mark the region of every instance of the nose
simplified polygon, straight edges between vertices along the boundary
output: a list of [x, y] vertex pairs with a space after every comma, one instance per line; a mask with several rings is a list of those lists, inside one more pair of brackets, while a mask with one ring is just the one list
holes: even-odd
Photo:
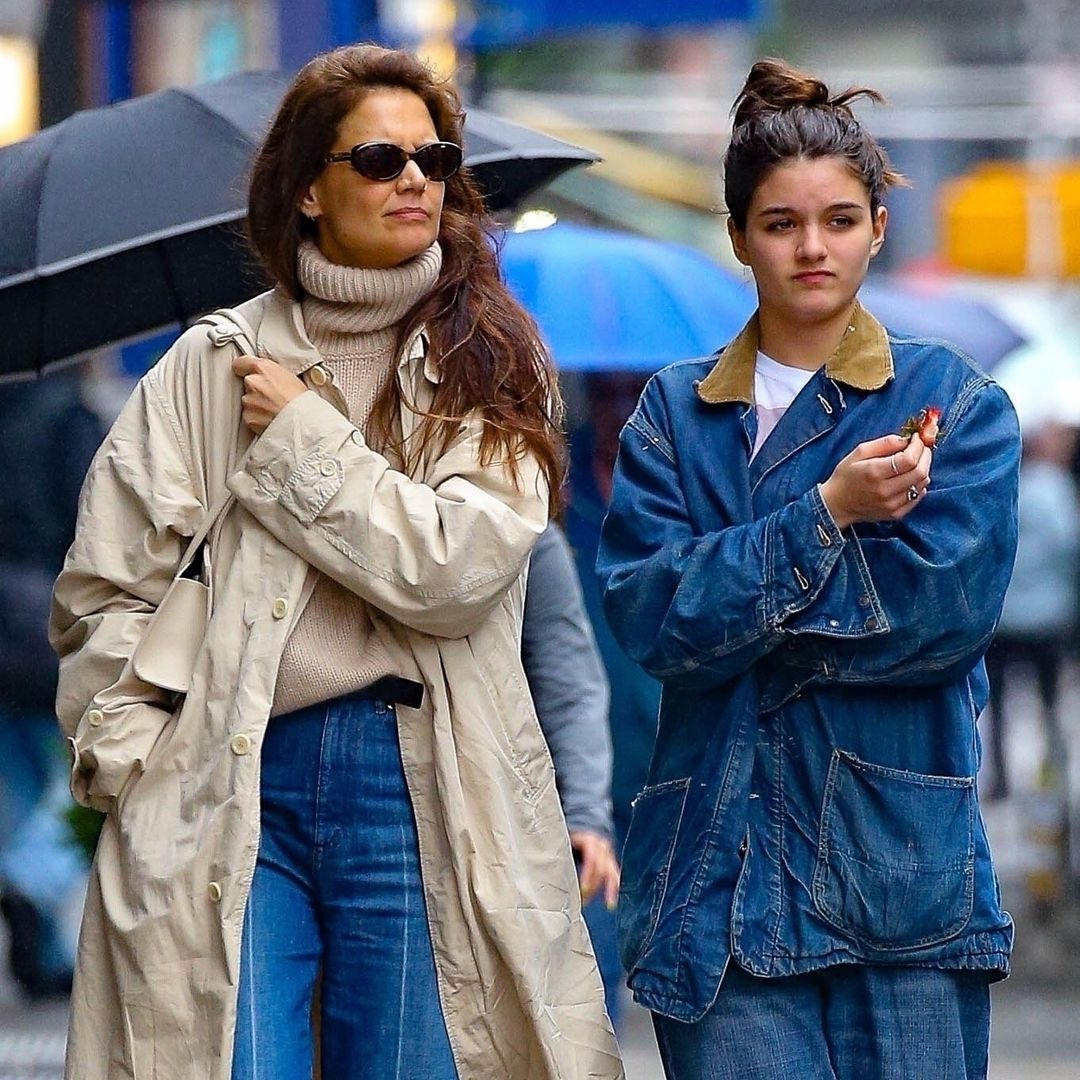
[[399, 190], [425, 190], [427, 185], [427, 179], [415, 161], [410, 159], [406, 164], [404, 169], [398, 178], [398, 184]]
[[827, 253], [826, 237], [823, 230], [816, 225], [811, 224], [802, 229], [796, 254], [802, 259], [808, 261], [819, 261], [825, 257]]

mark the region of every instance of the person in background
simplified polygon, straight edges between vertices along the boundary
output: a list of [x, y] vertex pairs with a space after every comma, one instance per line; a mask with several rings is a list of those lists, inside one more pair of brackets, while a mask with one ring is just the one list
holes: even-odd
[[632, 800], [644, 785], [655, 739], [661, 684], [631, 660], [616, 639], [604, 617], [599, 585], [594, 571], [602, 524], [610, 501], [612, 476], [621, 429], [636, 405], [648, 377], [633, 371], [590, 372], [585, 379], [587, 422], [571, 432], [570, 492], [565, 517], [565, 529], [581, 582], [583, 600], [610, 687], [609, 722], [613, 746], [612, 801], [617, 850], [621, 848], [629, 824]]
[[1077, 628], [1077, 575], [1080, 568], [1080, 502], [1069, 466], [1077, 445], [1077, 430], [1049, 420], [1026, 432], [1019, 485], [1019, 532], [1016, 562], [998, 629], [986, 657], [990, 686], [988, 721], [991, 753], [984, 793], [988, 798], [1005, 798], [1010, 792], [1008, 761], [1008, 695], [1018, 672], [1026, 668], [1035, 674], [1046, 737], [1044, 763], [1063, 775], [1066, 769], [1068, 745], [1059, 708], [1060, 673]]
[[[581, 910], [579, 886], [551, 763], [524, 678], [520, 640], [526, 560], [558, 503], [562, 478], [561, 409], [553, 370], [534, 323], [501, 283], [481, 194], [462, 163], [462, 111], [456, 90], [406, 51], [350, 45], [312, 59], [293, 79], [254, 163], [247, 218], [251, 241], [276, 285], [227, 316], [191, 327], [138, 385], [95, 459], [83, 489], [76, 538], [55, 587], [51, 638], [62, 660], [57, 712], [73, 747], [75, 795], [107, 811], [90, 882], [74, 982], [66, 1067], [69, 1080], [113, 1080], [118, 1068], [149, 1080], [300, 1080], [313, 1072], [311, 1005], [319, 981], [321, 1074], [332, 1080], [412, 1075], [430, 1080], [621, 1080], [624, 1074]], [[215, 604], [183, 699], [139, 677], [132, 655], [176, 574], [190, 538], [227, 491], [237, 500], [210, 539]], [[251, 330], [246, 352], [236, 356], [241, 319]]]
[[[564, 520], [586, 612], [610, 689], [607, 719], [612, 743], [612, 803], [615, 851], [621, 851], [630, 820], [632, 800], [645, 784], [655, 736], [661, 685], [628, 657], [604, 618], [599, 587], [594, 570], [603, 519], [610, 500], [612, 475], [620, 432], [640, 396], [647, 377], [633, 371], [588, 372], [584, 384], [588, 420], [570, 433], [569, 497]], [[596, 902], [586, 906], [586, 917], [605, 984], [608, 1006], [616, 1025], [620, 1018], [619, 1003], [626, 974], [618, 955], [616, 914]]]
[[1001, 612], [1015, 551], [1019, 429], [1009, 399], [994, 381], [947, 344], [891, 335], [857, 301], [858, 290], [886, 235], [886, 192], [901, 179], [851, 108], [864, 89], [833, 94], [823, 82], [774, 59], [755, 63], [737, 99], [723, 177], [733, 249], [754, 275], [759, 309], [721, 355], [676, 363], [653, 376], [623, 432], [597, 566], [608, 620], [624, 649], [663, 684], [658, 736], [646, 786], [636, 800], [623, 856], [619, 939], [635, 998], [651, 1009], [668, 1080], [984, 1080], [988, 1068], [990, 983], [1008, 974], [1014, 926], [1003, 908], [975, 787], [980, 753], [976, 721], [988, 693], [983, 656]]
[[522, 632], [522, 660], [539, 721], [553, 758], [557, 787], [577, 864], [586, 921], [603, 977], [609, 1017], [617, 1027], [622, 973], [614, 943], [612, 914], [618, 897], [619, 869], [615, 853], [611, 798], [612, 750], [608, 719], [609, 688], [582, 600], [582, 592], [566, 538], [557, 524], [551, 522], [536, 544], [530, 559]]
[[52, 586], [74, 534], [79, 487], [105, 431], [81, 395], [82, 372], [68, 369], [33, 382], [0, 385], [0, 456], [8, 471], [0, 492], [0, 830], [0, 905], [10, 936], [10, 970], [17, 983], [32, 999], [67, 993], [70, 989], [75, 936], [65, 929], [66, 903], [84, 886], [87, 870], [83, 857], [70, 840], [65, 823], [67, 765], [54, 714], [58, 663], [46, 635]]

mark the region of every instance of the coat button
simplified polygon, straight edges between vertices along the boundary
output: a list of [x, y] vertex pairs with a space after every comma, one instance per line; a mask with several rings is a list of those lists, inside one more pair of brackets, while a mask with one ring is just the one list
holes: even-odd
[[215, 881], [211, 881], [208, 886], [208, 896], [212, 902], [217, 903], [221, 901], [222, 897], [222, 890], [220, 884]]
[[857, 602], [860, 607], [865, 608], [870, 605], [870, 599], [869, 595], [864, 593], [859, 596]]
[[243, 756], [249, 753], [251, 749], [251, 739], [246, 733], [238, 733], [233, 735], [230, 741], [230, 748], [233, 753], [238, 756]]
[[90, 710], [87, 715], [88, 724], [92, 727], [100, 727], [104, 721], [104, 714], [102, 710], [94, 708]]
[[869, 631], [873, 631], [878, 629], [879, 623], [876, 617], [872, 616], [865, 621], [865, 628]]
[[332, 460], [328, 459], [323, 461], [320, 467], [320, 472], [323, 476], [328, 477], [335, 475], [337, 472], [337, 464]]
[[361, 446], [365, 445], [363, 433], [359, 429], [352, 431], [351, 438], [354, 443]]
[[286, 598], [280, 597], [274, 600], [272, 606], [271, 610], [273, 618], [279, 620], [284, 618], [288, 611], [288, 604]]
[[328, 371], [324, 367], [317, 365], [311, 369], [310, 374], [311, 382], [317, 387], [322, 387], [332, 380]]

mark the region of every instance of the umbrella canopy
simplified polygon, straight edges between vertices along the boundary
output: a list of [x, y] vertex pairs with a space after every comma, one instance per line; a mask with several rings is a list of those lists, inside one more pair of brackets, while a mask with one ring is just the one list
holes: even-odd
[[484, 191], [488, 207], [494, 211], [513, 207], [534, 191], [544, 186], [569, 169], [599, 160], [599, 155], [593, 152], [507, 120], [494, 114], [470, 108], [466, 116], [464, 138], [465, 160]]
[[544, 230], [506, 234], [501, 261], [508, 286], [537, 320], [558, 366], [564, 370], [622, 370], [653, 371], [675, 360], [709, 354], [732, 339], [755, 308], [754, 291], [733, 274], [695, 249], [650, 238], [561, 222]]
[[[265, 286], [247, 251], [240, 226], [246, 212], [246, 182], [250, 162], [291, 78], [280, 72], [248, 72], [196, 87], [165, 90], [104, 108], [82, 112], [20, 143], [0, 149], [0, 377], [39, 370], [58, 360], [175, 322], [185, 323], [212, 307], [240, 302]], [[465, 133], [465, 154], [493, 210], [504, 208], [568, 168], [597, 158], [590, 152], [478, 111], [468, 112]]]
[[865, 283], [860, 292], [861, 302], [890, 330], [905, 335], [943, 339], [957, 346], [987, 371], [994, 367], [1001, 359], [1025, 343], [1027, 337], [1003, 318], [990, 306], [977, 298], [952, 291], [926, 291], [873, 281]]

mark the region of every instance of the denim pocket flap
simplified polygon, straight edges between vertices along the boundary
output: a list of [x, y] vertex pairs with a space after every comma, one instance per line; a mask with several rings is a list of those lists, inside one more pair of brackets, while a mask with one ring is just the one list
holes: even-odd
[[618, 921], [620, 955], [626, 971], [631, 972], [646, 949], [654, 931], [664, 893], [690, 780], [684, 778], [644, 788], [634, 801], [632, 816], [624, 848]]
[[958, 934], [970, 919], [973, 902], [974, 867], [975, 777], [934, 776], [870, 764], [845, 751], [836, 750], [830, 764], [823, 803], [813, 889], [814, 902], [820, 914], [837, 929], [876, 950], [902, 950], [937, 944]]

